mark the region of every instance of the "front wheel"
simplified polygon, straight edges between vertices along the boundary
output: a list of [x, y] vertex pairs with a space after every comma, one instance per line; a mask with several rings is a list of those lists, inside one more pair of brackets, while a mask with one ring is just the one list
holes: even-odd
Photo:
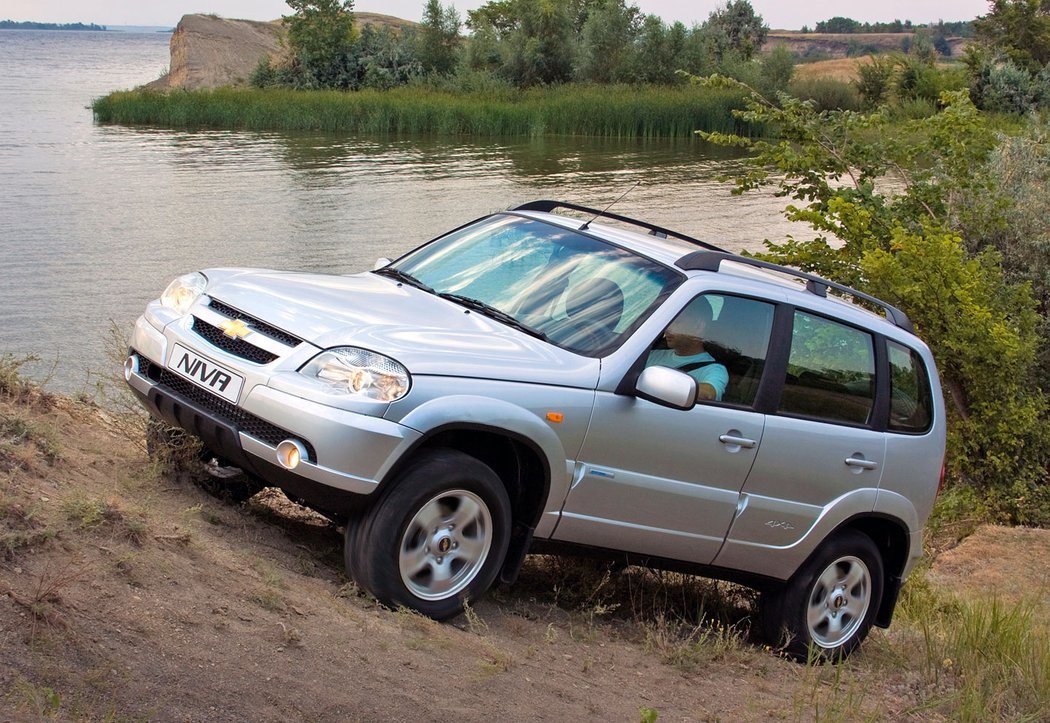
[[445, 449], [424, 453], [400, 474], [360, 523], [348, 529], [345, 551], [349, 575], [388, 606], [407, 606], [439, 621], [461, 613], [464, 601], [471, 601], [484, 593], [496, 578], [508, 548], [511, 512], [506, 488], [489, 466], [462, 452]]
[[856, 531], [848, 530], [825, 543], [796, 573], [782, 589], [767, 593], [764, 602], [767, 636], [775, 643], [783, 643], [785, 652], [800, 660], [807, 660], [814, 654], [824, 659], [838, 660], [847, 656], [860, 644], [869, 631], [881, 600], [883, 587], [883, 567], [880, 551], [868, 536]]

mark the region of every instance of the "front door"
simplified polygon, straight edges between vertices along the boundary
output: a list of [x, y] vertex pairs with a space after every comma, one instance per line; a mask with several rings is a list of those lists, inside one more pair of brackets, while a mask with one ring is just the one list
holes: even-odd
[[[773, 306], [765, 302], [726, 295], [706, 294], [693, 299], [655, 342], [648, 361], [678, 368], [694, 377], [700, 390], [714, 397], [685, 412], [638, 398], [600, 391], [576, 470], [576, 475], [554, 535], [556, 539], [642, 554], [708, 564], [719, 551], [737, 509], [741, 491], [763, 439], [764, 415], [750, 409], [764, 364], [773, 316]], [[714, 361], [695, 362], [710, 356]], [[690, 333], [701, 341], [689, 340]]]

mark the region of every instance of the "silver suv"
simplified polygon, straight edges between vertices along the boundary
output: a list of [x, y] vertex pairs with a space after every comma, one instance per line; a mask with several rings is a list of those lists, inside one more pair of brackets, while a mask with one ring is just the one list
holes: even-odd
[[529, 550], [595, 554], [741, 582], [763, 591], [765, 632], [795, 654], [846, 655], [877, 625], [888, 626], [902, 581], [922, 554], [922, 531], [938, 490], [945, 444], [944, 407], [933, 359], [904, 314], [884, 302], [805, 273], [730, 254], [696, 239], [643, 222], [566, 203], [537, 201], [469, 223], [369, 272], [343, 276], [244, 269], [213, 269], [175, 279], [137, 322], [125, 368], [126, 380], [152, 415], [201, 439], [229, 493], [242, 499], [268, 484], [345, 525], [345, 565], [352, 578], [386, 604], [407, 606], [439, 620], [453, 616], [497, 581], [512, 583]]

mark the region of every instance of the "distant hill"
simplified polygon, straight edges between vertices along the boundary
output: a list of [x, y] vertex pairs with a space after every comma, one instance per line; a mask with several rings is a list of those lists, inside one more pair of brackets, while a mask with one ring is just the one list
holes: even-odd
[[[913, 37], [914, 33], [804, 33], [793, 31], [773, 30], [768, 35], [762, 50], [769, 53], [777, 44], [783, 44], [797, 58], [804, 61], [843, 58], [872, 54], [884, 53], [904, 50]], [[960, 37], [947, 38], [947, 43], [953, 56], [961, 55], [963, 48], [973, 40]]]

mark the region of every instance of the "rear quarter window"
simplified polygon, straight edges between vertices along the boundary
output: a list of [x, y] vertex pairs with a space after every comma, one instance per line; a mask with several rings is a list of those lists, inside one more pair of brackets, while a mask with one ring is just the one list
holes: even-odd
[[920, 433], [929, 430], [932, 420], [932, 396], [927, 369], [918, 353], [893, 341], [887, 341], [887, 348], [890, 370], [890, 386], [891, 392], [888, 428], [892, 431], [911, 433]]

